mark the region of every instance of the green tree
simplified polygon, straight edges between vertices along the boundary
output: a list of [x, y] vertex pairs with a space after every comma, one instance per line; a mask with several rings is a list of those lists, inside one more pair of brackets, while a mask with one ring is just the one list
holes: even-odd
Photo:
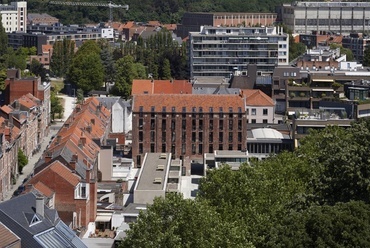
[[298, 151], [301, 155], [300, 156], [305, 157], [315, 170], [316, 176], [312, 178], [310, 183], [313, 187], [315, 196], [323, 203], [332, 204], [339, 202], [348, 202], [352, 200], [360, 200], [370, 204], [370, 183], [369, 179], [370, 171], [370, 155], [367, 151], [370, 147], [370, 131], [368, 121], [362, 121], [354, 124], [349, 128], [345, 129], [335, 126], [328, 127], [320, 131], [312, 130], [309, 135], [301, 141], [301, 145]]
[[363, 60], [363, 64], [366, 66], [370, 66], [370, 46], [366, 46], [366, 48], [364, 52]]
[[123, 241], [119, 247], [149, 247], [197, 247], [201, 248], [216, 247], [253, 247], [247, 241], [241, 240], [238, 234], [232, 225], [227, 225], [213, 209], [202, 202], [194, 201], [190, 199], [183, 199], [182, 195], [174, 193], [168, 193], [165, 198], [155, 198], [153, 205], [148, 206], [147, 211], [139, 213], [138, 222], [130, 224], [130, 230], [127, 231], [127, 236]]
[[266, 247], [370, 247], [370, 205], [360, 201], [356, 201], [345, 203], [339, 203], [333, 206], [313, 206], [303, 211], [293, 211], [282, 217], [281, 221], [273, 226], [267, 238]]
[[346, 55], [346, 60], [348, 61], [352, 61], [354, 60], [354, 56], [352, 50], [348, 49], [349, 48], [344, 48], [343, 46], [338, 44], [332, 43], [330, 46], [331, 50], [332, 49], [340, 48], [340, 54], [342, 55]]
[[50, 99], [51, 105], [51, 119], [54, 121], [57, 114], [59, 118], [60, 117], [63, 115], [64, 109], [63, 105], [62, 104], [60, 99], [54, 91], [51, 91]]
[[0, 91], [6, 90], [5, 89], [5, 81], [7, 78], [7, 71], [6, 69], [2, 69], [1, 71], [0, 69]]
[[35, 75], [41, 77], [41, 80], [44, 81], [46, 80], [46, 69], [45, 69], [43, 64], [41, 64], [38, 60], [34, 59], [32, 59], [30, 66], [30, 72], [31, 72]]
[[89, 53], [85, 54], [81, 53], [76, 55], [73, 60], [67, 75], [67, 80], [73, 84], [77, 86], [77, 88], [82, 89], [85, 93], [95, 89], [99, 89], [103, 86], [104, 76], [104, 68], [101, 61], [99, 54], [95, 53]]
[[134, 60], [132, 56], [128, 55], [116, 61], [116, 73], [115, 84], [113, 88], [113, 92], [117, 95], [122, 96], [127, 99], [131, 94], [131, 90], [132, 84], [133, 79], [138, 77], [137, 72], [135, 68]]
[[84, 101], [84, 93], [82, 89], [77, 89], [76, 96], [77, 94], [77, 103], [80, 104]]
[[0, 58], [5, 54], [7, 53], [8, 43], [8, 38], [2, 23], [1, 17], [0, 19]]
[[50, 63], [50, 68], [53, 73], [58, 77], [62, 77], [65, 76], [68, 70], [70, 64], [74, 56], [75, 42], [69, 39], [65, 39], [62, 41], [56, 41], [53, 46], [53, 52]]
[[164, 59], [163, 61], [162, 70], [162, 79], [166, 80], [171, 79], [171, 70], [170, 63], [168, 59]]
[[26, 166], [28, 164], [28, 160], [27, 158], [21, 149], [18, 149], [18, 170], [21, 175], [22, 173], [22, 171], [25, 165]]
[[115, 70], [115, 66], [113, 58], [113, 53], [109, 47], [105, 45], [101, 51], [101, 54], [100, 54], [103, 66], [104, 66], [104, 81], [107, 83], [112, 83], [114, 80]]

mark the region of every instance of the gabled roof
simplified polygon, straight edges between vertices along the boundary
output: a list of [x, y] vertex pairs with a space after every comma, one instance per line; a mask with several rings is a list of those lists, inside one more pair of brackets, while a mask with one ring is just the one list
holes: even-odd
[[44, 195], [49, 198], [54, 194], [54, 191], [52, 190], [44, 184], [42, 182], [38, 181], [37, 183], [33, 185], [34, 189], [35, 189]]
[[249, 106], [273, 106], [275, 105], [272, 99], [260, 90], [244, 89], [242, 91], [244, 96], [246, 97], [246, 105]]
[[3, 105], [0, 109], [5, 113], [7, 114], [11, 113], [14, 109], [11, 107], [7, 105]]
[[0, 222], [0, 247], [9, 247], [18, 241], [20, 241], [20, 238], [3, 224], [3, 223]]
[[144, 79], [146, 80], [139, 79], [135, 79], [134, 81], [133, 79], [132, 90], [132, 95], [139, 94], [191, 94], [192, 92], [192, 84], [187, 80], [156, 80]]
[[73, 186], [77, 186], [80, 180], [80, 178], [69, 169], [65, 166], [60, 163], [59, 161], [55, 161], [50, 167], [50, 171], [51, 170], [63, 178], [70, 184]]
[[32, 100], [26, 96], [23, 96], [16, 100], [20, 103], [19, 104], [29, 109], [35, 108], [37, 105], [37, 103], [36, 103]]
[[[28, 247], [36, 248], [41, 247], [66, 247], [85, 248], [86, 246], [82, 242], [59, 218], [56, 210], [50, 209], [44, 204], [44, 216], [39, 215], [36, 211], [36, 195], [33, 193], [27, 193], [7, 201], [0, 203], [0, 218], [3, 224], [18, 236], [21, 240], [21, 247]], [[37, 218], [39, 221], [31, 225], [29, 221]]]

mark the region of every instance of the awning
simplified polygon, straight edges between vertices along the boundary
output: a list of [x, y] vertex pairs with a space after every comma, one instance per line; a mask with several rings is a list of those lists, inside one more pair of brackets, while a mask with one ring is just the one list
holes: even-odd
[[315, 88], [313, 89], [312, 90], [312, 91], [316, 91], [323, 92], [324, 91], [328, 92], [332, 92], [335, 90], [333, 89], [325, 88], [317, 89], [319, 88]]
[[95, 222], [110, 222], [112, 217], [112, 215], [98, 215], [96, 218]]
[[312, 79], [312, 82], [334, 82], [334, 79]]

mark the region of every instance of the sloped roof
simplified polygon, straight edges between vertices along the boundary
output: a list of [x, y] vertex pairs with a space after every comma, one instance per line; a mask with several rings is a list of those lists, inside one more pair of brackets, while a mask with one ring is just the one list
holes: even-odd
[[[55, 209], [51, 209], [44, 205], [44, 217], [36, 213], [36, 195], [33, 193], [28, 193], [19, 196], [7, 201], [0, 203], [0, 218], [3, 224], [18, 236], [21, 240], [22, 247], [30, 247], [34, 248], [43, 247], [62, 247], [87, 248], [82, 242], [60, 219]], [[29, 224], [29, 219], [34, 217], [35, 215], [40, 221], [32, 225]]]
[[132, 95], [139, 94], [191, 94], [192, 92], [192, 84], [187, 80], [165, 80], [135, 79], [134, 81], [133, 79], [132, 90]]
[[215, 113], [219, 112], [219, 108], [223, 108], [223, 112], [227, 113], [231, 107], [234, 112], [238, 112], [238, 108], [245, 109], [245, 104], [244, 99], [238, 95], [203, 95], [181, 94], [158, 94], [148, 95], [142, 94], [140, 95], [133, 95], [133, 112], [139, 112], [141, 105], [143, 108], [143, 112], [151, 112], [151, 108], [154, 107], [156, 112], [162, 112], [162, 109], [164, 106], [169, 113], [174, 106], [177, 113], [182, 112], [182, 108], [185, 107], [187, 112], [192, 112], [192, 108], [195, 107], [198, 112], [199, 107], [202, 107], [204, 113], [207, 113], [212, 106], [214, 114]]
[[69, 169], [65, 166], [60, 163], [59, 161], [55, 161], [50, 167], [51, 170], [59, 175], [63, 178], [70, 184], [74, 186], [77, 186], [80, 180], [80, 178]]
[[16, 242], [20, 240], [20, 238], [3, 224], [3, 223], [0, 222], [0, 247], [9, 247]]
[[53, 191], [48, 187], [40, 181], [37, 182], [37, 183], [32, 186], [38, 191], [44, 195], [49, 198], [54, 194], [54, 191]]
[[249, 106], [273, 106], [275, 105], [272, 99], [260, 90], [244, 89], [242, 91], [243, 94], [246, 98], [246, 105]]
[[7, 114], [11, 113], [14, 109], [11, 107], [7, 105], [3, 105], [0, 109], [5, 113]]

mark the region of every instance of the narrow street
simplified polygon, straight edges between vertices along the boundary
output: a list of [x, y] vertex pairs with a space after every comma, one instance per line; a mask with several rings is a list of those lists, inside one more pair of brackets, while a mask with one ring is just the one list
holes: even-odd
[[41, 150], [29, 159], [28, 164], [24, 167], [22, 172], [23, 172], [17, 179], [16, 185], [12, 185], [12, 189], [8, 192], [4, 199], [4, 201], [9, 200], [12, 196], [15, 190], [17, 190], [19, 186], [21, 186], [25, 178], [32, 174], [35, 165], [38, 161], [49, 144], [50, 140], [54, 137], [62, 126], [63, 126], [64, 122], [69, 116], [72, 112], [74, 108], [75, 104], [75, 98], [63, 95], [64, 96], [59, 96], [64, 99], [64, 110], [65, 108], [63, 119], [57, 119], [51, 124], [50, 129], [48, 136], [46, 136], [41, 144]]

